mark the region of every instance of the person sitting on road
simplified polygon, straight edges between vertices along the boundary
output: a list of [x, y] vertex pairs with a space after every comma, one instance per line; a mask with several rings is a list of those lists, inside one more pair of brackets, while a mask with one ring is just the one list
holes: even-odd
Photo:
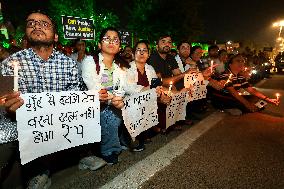
[[136, 89], [131, 90], [129, 85], [126, 86], [126, 73], [125, 71], [128, 65], [118, 54], [121, 41], [118, 30], [114, 28], [110, 27], [103, 30], [100, 35], [98, 44], [100, 51], [98, 55], [93, 57], [89, 56], [82, 62], [82, 77], [86, 85], [89, 90], [100, 88], [100, 95], [104, 97], [101, 100], [101, 109], [100, 120], [102, 136], [100, 145], [102, 158], [110, 165], [118, 163], [118, 157], [122, 149], [119, 139], [119, 135], [118, 131], [122, 121], [121, 116], [121, 109], [123, 106], [123, 102], [121, 105], [112, 103], [116, 99], [121, 99], [125, 94]]
[[[279, 100], [275, 99], [271, 99], [255, 89], [247, 80], [241, 73], [245, 67], [245, 59], [240, 53], [231, 57], [228, 62], [228, 66], [226, 70], [216, 79], [223, 82], [225, 87], [222, 91], [215, 90], [212, 95], [212, 103], [216, 108], [223, 109], [238, 109], [243, 113], [255, 112], [261, 110], [255, 105], [257, 101], [262, 100], [275, 105], [279, 105]], [[242, 88], [251, 95], [243, 95], [241, 92]]]
[[[141, 88], [141, 91], [145, 90], [149, 90], [153, 78], [154, 79], [158, 79], [158, 77], [154, 69], [151, 65], [147, 64], [147, 59], [148, 61], [150, 51], [149, 50], [149, 45], [148, 41], [144, 40], [142, 40], [137, 42], [134, 48], [135, 51], [134, 56], [134, 61], [130, 62], [130, 67], [127, 71], [127, 80], [137, 85], [137, 88]], [[145, 131], [135, 138], [139, 140], [139, 145], [138, 145], [132, 149], [132, 151], [137, 152], [143, 151], [145, 147], [144, 144], [145, 139], [151, 140], [148, 137], [148, 133], [149, 132]], [[159, 103], [167, 104], [171, 102], [171, 97], [166, 95], [163, 91], [161, 86], [153, 86], [152, 84], [152, 86], [156, 88], [158, 100]]]

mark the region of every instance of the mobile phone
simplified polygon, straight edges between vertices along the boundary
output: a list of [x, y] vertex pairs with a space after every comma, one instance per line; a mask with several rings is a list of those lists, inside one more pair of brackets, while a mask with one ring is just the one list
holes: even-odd
[[154, 88], [159, 87], [157, 86], [162, 86], [162, 80], [159, 78], [152, 78], [150, 87], [151, 89]]
[[267, 102], [263, 100], [259, 100], [255, 105], [259, 108], [261, 109], [262, 108], [267, 105]]

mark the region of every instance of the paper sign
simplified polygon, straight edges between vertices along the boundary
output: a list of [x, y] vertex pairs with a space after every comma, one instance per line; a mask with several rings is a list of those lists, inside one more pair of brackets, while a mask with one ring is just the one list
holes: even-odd
[[136, 137], [137, 136], [142, 132], [158, 124], [158, 119], [157, 108], [158, 110], [157, 101], [157, 95], [155, 89], [152, 89], [147, 91], [127, 97], [124, 100], [125, 107], [122, 110], [123, 119], [126, 127], [128, 131], [132, 138]]
[[185, 120], [186, 114], [186, 106], [188, 102], [188, 93], [186, 92], [181, 92], [173, 95], [172, 98], [170, 105], [167, 106], [166, 113], [166, 128], [170, 127], [178, 121], [183, 120]]
[[33, 93], [27, 93], [21, 95], [25, 103], [16, 113], [20, 155], [22, 164], [25, 164], [39, 157], [76, 146], [89, 143], [99, 142], [101, 139], [100, 114], [100, 105], [98, 92], [92, 91], [73, 91], [71, 92], [55, 92]]
[[189, 96], [189, 101], [197, 100], [199, 99], [206, 98], [207, 90], [206, 85], [207, 87], [207, 82], [205, 81], [203, 76], [202, 73], [198, 72], [196, 72], [189, 74], [185, 74], [184, 80], [184, 84], [185, 88], [192, 88], [191, 92]]
[[95, 36], [94, 33], [94, 26], [93, 21], [92, 19], [82, 18], [70, 16], [64, 16], [63, 14], [62, 18], [62, 22], [64, 34], [64, 38], [67, 39], [79, 39], [77, 38], [84, 39], [93, 40]]

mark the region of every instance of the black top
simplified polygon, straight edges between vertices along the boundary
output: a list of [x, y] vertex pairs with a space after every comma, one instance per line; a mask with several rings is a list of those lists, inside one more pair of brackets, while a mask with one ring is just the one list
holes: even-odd
[[172, 55], [168, 54], [167, 53], [166, 59], [163, 59], [156, 51], [149, 57], [148, 64], [150, 64], [154, 68], [157, 74], [161, 74], [161, 77], [164, 78], [172, 77], [173, 75], [172, 70], [179, 68], [177, 63], [175, 59]]
[[[227, 89], [229, 87], [234, 87], [235, 90], [238, 91], [241, 89], [243, 89], [247, 88], [251, 86], [245, 77], [239, 74], [238, 75], [234, 75], [231, 71], [232, 70], [228, 69], [226, 70], [216, 78], [213, 78], [219, 81], [224, 80], [228, 81], [227, 82], [224, 88], [224, 90], [222, 90], [222, 92], [227, 94], [229, 93]], [[232, 74], [231, 76], [230, 78], [230, 74]]]

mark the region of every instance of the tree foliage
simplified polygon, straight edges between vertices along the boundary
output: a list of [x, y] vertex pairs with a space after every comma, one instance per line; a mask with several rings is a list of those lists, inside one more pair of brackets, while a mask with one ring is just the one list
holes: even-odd
[[147, 39], [153, 41], [157, 39], [160, 35], [164, 34], [168, 34], [172, 35], [175, 40], [187, 39], [188, 40], [196, 40], [201, 33], [202, 35], [202, 26], [201, 21], [198, 14], [200, 2], [193, 0], [182, 1], [168, 0], [134, 0], [134, 4], [129, 10], [131, 16], [129, 21], [128, 28], [136, 33], [141, 38]]

